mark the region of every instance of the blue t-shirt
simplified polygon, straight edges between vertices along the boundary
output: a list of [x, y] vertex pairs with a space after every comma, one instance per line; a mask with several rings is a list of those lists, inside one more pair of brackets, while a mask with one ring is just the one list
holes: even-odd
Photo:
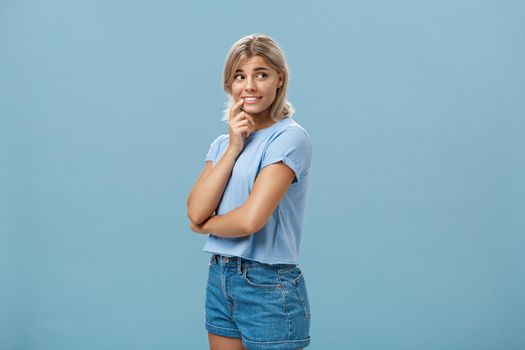
[[[246, 202], [255, 182], [256, 177], [261, 169], [267, 165], [281, 161], [290, 167], [296, 175], [287, 192], [264, 227], [258, 231], [248, 236], [232, 238], [219, 237], [210, 233], [202, 251], [228, 256], [244, 258], [270, 264], [297, 264], [308, 191], [311, 165], [312, 145], [308, 134], [305, 129], [290, 117], [286, 117], [268, 127], [251, 133], [245, 141], [244, 147], [237, 159], [217, 210], [217, 215], [223, 215], [241, 206]], [[214, 167], [221, 158], [229, 145], [229, 134], [224, 134], [217, 137], [211, 144], [205, 160], [211, 160]]]

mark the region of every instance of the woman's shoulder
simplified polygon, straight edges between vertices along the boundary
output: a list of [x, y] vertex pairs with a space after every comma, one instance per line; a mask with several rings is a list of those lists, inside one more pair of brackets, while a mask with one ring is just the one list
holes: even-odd
[[218, 155], [224, 147], [223, 146], [228, 144], [227, 140], [230, 136], [226, 134], [221, 134], [212, 141], [209, 147], [208, 151], [206, 155], [206, 160], [215, 160]]
[[285, 138], [292, 140], [302, 141], [311, 144], [311, 140], [309, 135], [305, 128], [296, 121], [290, 117], [286, 117], [287, 120], [283, 123], [281, 127], [277, 129], [275, 133], [272, 136], [272, 140], [278, 137]]
[[222, 134], [218, 136], [212, 141], [211, 145], [215, 145], [216, 144], [218, 145], [228, 139], [229, 139], [229, 134]]

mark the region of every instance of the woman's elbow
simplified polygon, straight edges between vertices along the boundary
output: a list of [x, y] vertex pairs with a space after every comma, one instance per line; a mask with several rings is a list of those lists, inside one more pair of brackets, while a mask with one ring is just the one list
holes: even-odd
[[203, 215], [199, 215], [188, 209], [187, 214], [188, 219], [193, 223], [197, 225], [199, 225], [203, 223], [206, 219]]

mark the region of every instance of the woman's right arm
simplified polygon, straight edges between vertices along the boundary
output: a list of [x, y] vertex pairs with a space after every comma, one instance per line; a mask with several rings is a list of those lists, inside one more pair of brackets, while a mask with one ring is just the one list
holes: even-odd
[[211, 162], [207, 162], [206, 166], [194, 185], [187, 200], [187, 216], [195, 224], [201, 224], [209, 218], [217, 208], [221, 199], [237, 158], [242, 151], [245, 138], [249, 136], [251, 132], [250, 125], [255, 125], [253, 117], [242, 110], [243, 99], [239, 99], [230, 109], [229, 130], [229, 144], [224, 154], [213, 168]]
[[228, 148], [214, 167], [212, 167], [212, 162], [208, 160], [204, 170], [197, 180], [190, 193], [187, 200], [187, 214], [189, 219], [196, 224], [201, 224], [211, 216], [218, 206], [238, 155], [239, 153]]

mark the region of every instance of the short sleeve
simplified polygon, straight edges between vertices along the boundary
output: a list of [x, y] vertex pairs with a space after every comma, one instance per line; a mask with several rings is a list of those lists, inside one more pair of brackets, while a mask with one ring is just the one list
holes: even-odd
[[229, 136], [224, 134], [219, 136], [215, 139], [212, 142], [206, 155], [205, 161], [210, 160], [214, 163], [216, 162], [216, 159], [220, 150], [220, 145], [222, 140]]
[[296, 177], [293, 182], [299, 183], [309, 172], [311, 164], [312, 148], [309, 136], [304, 130], [297, 128], [288, 128], [275, 137], [268, 145], [263, 157], [261, 165], [261, 169], [267, 165], [281, 161], [284, 163], [294, 171]]

